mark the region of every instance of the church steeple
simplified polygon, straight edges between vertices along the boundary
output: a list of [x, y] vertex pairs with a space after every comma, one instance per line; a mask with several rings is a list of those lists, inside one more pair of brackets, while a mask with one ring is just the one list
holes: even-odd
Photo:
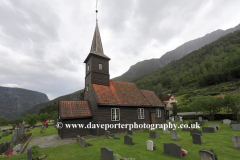
[[[96, 84], [109, 86], [109, 81], [110, 77], [109, 72], [109, 62], [110, 58], [104, 54], [99, 30], [97, 18], [96, 21], [96, 25], [93, 38], [91, 47], [90, 52], [84, 62], [85, 64], [86, 62], [86, 71], [85, 84], [86, 90], [88, 93], [88, 88], [89, 86], [90, 88], [91, 84]], [[97, 9], [96, 12], [97, 14]]]

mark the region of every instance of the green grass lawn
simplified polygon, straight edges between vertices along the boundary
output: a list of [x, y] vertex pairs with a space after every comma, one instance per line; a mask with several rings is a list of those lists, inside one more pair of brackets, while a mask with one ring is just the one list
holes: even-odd
[[44, 133], [40, 133], [41, 127], [35, 127], [28, 132], [33, 134], [33, 137], [41, 136], [45, 136], [54, 134], [58, 134], [58, 131], [52, 126], [48, 126], [48, 128], [45, 127], [46, 130], [42, 132]]
[[[97, 140], [89, 141], [94, 146], [82, 148], [76, 143], [55, 147], [50, 147], [46, 149], [41, 149], [40, 152], [41, 154], [48, 155], [48, 160], [57, 160], [61, 159], [68, 160], [80, 159], [87, 160], [101, 160], [100, 149], [102, 147], [107, 147], [111, 149], [115, 153], [128, 158], [132, 157], [138, 160], [157, 160], [162, 159], [166, 160], [177, 159], [177, 158], [165, 155], [164, 154], [163, 143], [176, 143], [184, 149], [188, 151], [188, 155], [182, 159], [191, 160], [200, 159], [199, 152], [201, 150], [209, 150], [212, 148], [217, 155], [219, 160], [240, 160], [240, 151], [234, 148], [233, 144], [231, 140], [230, 135], [240, 135], [240, 131], [232, 131], [229, 125], [224, 125], [219, 122], [221, 121], [212, 121], [205, 124], [205, 127], [211, 124], [219, 124], [222, 130], [216, 130], [216, 133], [203, 133], [202, 140], [206, 142], [202, 145], [194, 144], [192, 142], [192, 138], [189, 132], [182, 132], [181, 129], [177, 129], [178, 133], [181, 137], [181, 141], [171, 141], [171, 134], [167, 135], [163, 135], [161, 130], [157, 129], [158, 134], [160, 135], [160, 139], [149, 139], [149, 133], [141, 132], [135, 132], [133, 136], [133, 142], [137, 144], [131, 146], [124, 144], [124, 135], [120, 137], [119, 135], [120, 139], [101, 139]], [[152, 151], [148, 151], [146, 145], [146, 140], [152, 140], [157, 147], [157, 150]], [[14, 160], [27, 159], [27, 154], [25, 153], [19, 156], [15, 157], [9, 158], [9, 160]]]

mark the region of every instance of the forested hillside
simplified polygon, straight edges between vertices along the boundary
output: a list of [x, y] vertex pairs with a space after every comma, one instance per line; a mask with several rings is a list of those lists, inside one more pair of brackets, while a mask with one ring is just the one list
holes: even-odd
[[135, 83], [142, 89], [153, 90], [155, 85], [161, 84], [165, 88], [172, 88], [173, 92], [177, 92], [181, 86], [185, 86], [189, 85], [197, 87], [201, 87], [218, 84], [222, 82], [232, 81], [236, 79], [240, 78], [240, 32], [239, 30], [222, 37], [215, 41], [205, 46], [198, 50], [196, 50], [185, 56], [182, 59], [172, 62], [166, 66], [142, 77], [134, 80]]

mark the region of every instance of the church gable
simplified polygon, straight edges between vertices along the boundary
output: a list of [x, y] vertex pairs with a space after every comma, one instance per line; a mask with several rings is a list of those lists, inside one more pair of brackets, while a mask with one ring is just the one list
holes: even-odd
[[165, 107], [165, 106], [162, 102], [153, 91], [143, 90], [141, 90], [141, 91], [148, 100], [152, 106], [161, 107]]

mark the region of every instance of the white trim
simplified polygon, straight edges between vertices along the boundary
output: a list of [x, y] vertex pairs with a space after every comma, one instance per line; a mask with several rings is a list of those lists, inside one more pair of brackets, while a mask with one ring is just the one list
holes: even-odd
[[138, 108], [137, 111], [138, 115], [138, 119], [145, 119], [144, 116], [144, 108]]
[[156, 108], [156, 115], [157, 117], [161, 117], [161, 109], [160, 108]]
[[103, 64], [99, 63], [99, 70], [102, 70], [102, 65]]
[[[120, 109], [119, 108], [111, 108], [111, 121], [120, 121]], [[114, 112], [114, 115], [113, 115]], [[118, 111], [118, 113], [117, 112]], [[118, 114], [118, 115], [117, 115]]]

